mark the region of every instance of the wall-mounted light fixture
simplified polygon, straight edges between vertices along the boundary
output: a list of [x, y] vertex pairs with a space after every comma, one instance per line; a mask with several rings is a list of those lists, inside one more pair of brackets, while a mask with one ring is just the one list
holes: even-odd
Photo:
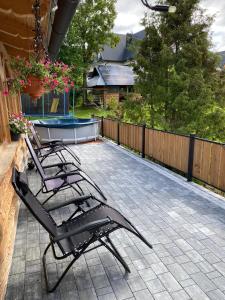
[[175, 6], [163, 5], [155, 5], [153, 6], [148, 3], [148, 0], [141, 0], [142, 4], [148, 8], [155, 11], [162, 12], [174, 13], [176, 12], [176, 8]]

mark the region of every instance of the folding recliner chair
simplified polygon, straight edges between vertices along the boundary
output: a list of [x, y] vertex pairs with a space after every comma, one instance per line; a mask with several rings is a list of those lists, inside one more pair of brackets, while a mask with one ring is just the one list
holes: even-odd
[[[12, 183], [16, 192], [33, 215], [49, 234], [50, 238], [50, 241], [45, 250], [42, 259], [47, 290], [47, 291], [52, 292], [57, 288], [61, 281], [68, 271], [81, 255], [99, 247], [103, 246], [111, 252], [125, 268], [126, 272], [130, 272], [130, 269], [116, 248], [109, 236], [113, 231], [123, 228], [132, 233], [143, 241], [148, 247], [152, 248], [151, 244], [145, 239], [129, 220], [128, 220], [118, 211], [95, 198], [95, 200], [99, 201], [99, 205], [83, 213], [76, 217], [63, 222], [58, 226], [48, 211], [43, 207], [30, 190], [27, 183], [27, 179], [25, 173], [20, 173], [14, 168], [13, 172]], [[47, 272], [46, 259], [46, 255], [50, 246], [52, 249], [54, 258], [60, 260], [72, 255], [72, 259], [60, 277], [54, 285], [50, 288]], [[85, 199], [79, 198], [70, 200], [53, 209], [56, 209], [70, 205], [72, 203], [79, 205]], [[56, 252], [57, 247], [61, 252], [61, 256], [57, 256]], [[93, 245], [94, 242], [98, 242], [98, 244]], [[92, 248], [87, 248], [92, 245]], [[93, 197], [91, 194], [89, 197]]]
[[51, 140], [48, 142], [41, 142], [37, 134], [33, 125], [29, 127], [32, 134], [33, 140], [34, 143], [36, 147], [34, 149], [37, 155], [40, 159], [41, 164], [46, 158], [50, 156], [55, 155], [59, 158], [61, 162], [66, 162], [65, 156], [63, 155], [63, 151], [65, 151], [70, 154], [75, 161], [79, 164], [81, 164], [79, 157], [67, 146], [64, 144], [62, 140]]
[[[31, 156], [35, 165], [40, 176], [42, 181], [42, 185], [40, 189], [35, 196], [37, 196], [42, 190], [42, 193], [48, 193], [53, 192], [43, 203], [44, 204], [49, 200], [57, 193], [65, 189], [71, 188], [80, 195], [84, 195], [84, 192], [80, 185], [81, 182], [84, 181], [94, 188], [101, 196], [105, 201], [107, 200], [105, 196], [101, 190], [95, 182], [83, 171], [71, 162], [60, 163], [42, 166], [34, 150], [28, 137], [24, 137]], [[51, 170], [57, 168], [60, 170], [54, 175], [49, 176], [45, 172], [45, 170], [49, 169]], [[68, 172], [64, 169], [70, 166], [74, 167], [75, 169]]]

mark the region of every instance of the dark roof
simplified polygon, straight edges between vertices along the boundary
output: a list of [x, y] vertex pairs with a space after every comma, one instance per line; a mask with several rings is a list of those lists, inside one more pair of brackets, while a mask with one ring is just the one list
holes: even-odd
[[[88, 87], [101, 86], [130, 86], [134, 85], [134, 74], [132, 68], [128, 66], [118, 65], [99, 65], [94, 68], [94, 72], [92, 73], [92, 77], [87, 80]], [[98, 75], [95, 75], [97, 70]]]
[[120, 40], [116, 47], [112, 48], [108, 46], [104, 46], [103, 50], [100, 54], [100, 60], [106, 61], [117, 62], [124, 62], [133, 58], [133, 53], [128, 49], [131, 41], [135, 39], [136, 40], [141, 40], [143, 39], [145, 35], [145, 31], [143, 30], [134, 34], [129, 34], [123, 35], [125, 34], [117, 34], [117, 35], [120, 39]]

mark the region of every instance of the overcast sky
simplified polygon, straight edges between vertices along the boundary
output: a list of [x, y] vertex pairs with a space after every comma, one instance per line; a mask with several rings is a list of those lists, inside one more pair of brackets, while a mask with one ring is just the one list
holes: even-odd
[[[114, 31], [118, 33], [136, 32], [142, 29], [141, 24], [140, 26], [140, 21], [143, 16], [145, 11], [147, 11], [142, 4], [140, 0], [117, 0], [116, 8], [117, 10], [117, 17], [115, 23]], [[216, 15], [215, 20], [211, 28], [211, 33], [215, 51], [225, 51], [225, 0], [215, 0], [217, 1], [209, 0], [201, 0], [201, 6], [207, 9], [207, 13], [210, 15]], [[150, 4], [154, 3], [156, 1], [149, 1]]]

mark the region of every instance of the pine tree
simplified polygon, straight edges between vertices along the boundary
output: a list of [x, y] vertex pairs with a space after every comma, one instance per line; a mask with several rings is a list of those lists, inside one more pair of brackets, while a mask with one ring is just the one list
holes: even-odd
[[[212, 116], [213, 111], [215, 114], [215, 107], [219, 108], [221, 120], [223, 120], [222, 113], [224, 107], [219, 104], [218, 92], [218, 73], [216, 69], [218, 65], [218, 57], [210, 50], [211, 44], [209, 33], [209, 29], [212, 22], [212, 18], [207, 16], [204, 11], [199, 6], [199, 0], [168, 0], [169, 4], [177, 6], [177, 12], [174, 14], [161, 14], [155, 15], [150, 19], [145, 18], [145, 23], [146, 37], [141, 43], [136, 60], [135, 67], [138, 77], [137, 82], [137, 86], [144, 97], [145, 103], [149, 103], [150, 107], [153, 106], [155, 115], [150, 113], [151, 119], [151, 124], [165, 129], [185, 133], [195, 132], [199, 135], [206, 135], [207, 129], [206, 116]], [[213, 122], [212, 118], [209, 118], [209, 122]], [[151, 95], [149, 100], [147, 94]], [[154, 123], [157, 118], [158, 122]]]

